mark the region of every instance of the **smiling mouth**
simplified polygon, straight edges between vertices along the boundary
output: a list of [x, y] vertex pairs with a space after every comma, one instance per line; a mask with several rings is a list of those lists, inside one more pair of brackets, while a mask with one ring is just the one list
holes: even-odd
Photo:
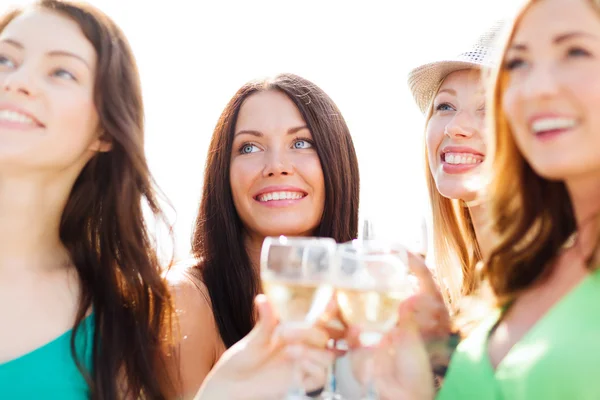
[[447, 164], [454, 165], [476, 165], [482, 163], [484, 160], [484, 156], [478, 155], [471, 153], [459, 153], [449, 152], [447, 153], [442, 153], [441, 158], [442, 162]]
[[298, 200], [303, 198], [307, 196], [307, 194], [303, 192], [291, 191], [282, 191], [278, 192], [272, 192], [261, 194], [256, 196], [255, 199], [260, 202], [266, 202], [282, 200]]
[[535, 135], [544, 135], [550, 133], [560, 132], [564, 131], [569, 130], [577, 126], [577, 120], [572, 118], [556, 117], [551, 118], [542, 118], [538, 119], [531, 124], [531, 129]]
[[0, 122], [5, 122], [24, 125], [28, 125], [34, 127], [39, 127], [44, 126], [34, 119], [22, 113], [16, 111], [10, 110], [0, 110]]

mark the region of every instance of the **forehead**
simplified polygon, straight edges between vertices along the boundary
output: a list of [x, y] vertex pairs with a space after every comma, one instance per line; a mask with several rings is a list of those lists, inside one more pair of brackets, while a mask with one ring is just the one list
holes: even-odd
[[58, 13], [46, 10], [30, 9], [21, 14], [11, 21], [0, 34], [0, 41], [11, 40], [21, 43], [27, 52], [38, 52], [63, 51], [73, 53], [85, 59], [90, 65], [94, 65], [96, 60], [96, 53], [92, 45], [87, 39], [76, 22], [69, 18]]
[[524, 13], [520, 21], [516, 27], [514, 36], [513, 43], [521, 43], [533, 41], [553, 41], [556, 36], [569, 32], [578, 31], [600, 33], [600, 1], [596, 0], [539, 0], [533, 2]]
[[300, 112], [292, 100], [285, 94], [277, 90], [267, 90], [269, 91], [258, 92], [251, 95], [244, 101], [240, 109], [237, 122], [238, 129], [246, 129], [257, 128], [261, 126], [268, 127], [289, 127], [289, 125], [302, 125], [304, 121]]
[[440, 87], [438, 92], [446, 90], [451, 90], [457, 92], [457, 93], [466, 91], [479, 93], [483, 94], [484, 89], [481, 78], [481, 70], [474, 68], [471, 69], [456, 71], [449, 74], [444, 80]]

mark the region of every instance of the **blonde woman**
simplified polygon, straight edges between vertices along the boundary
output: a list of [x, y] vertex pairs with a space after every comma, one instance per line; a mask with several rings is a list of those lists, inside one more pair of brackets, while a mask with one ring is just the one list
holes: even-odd
[[600, 365], [597, 358], [600, 353], [600, 283], [599, 265], [600, 161], [600, 121], [597, 111], [600, 105], [600, 0], [540, 0], [527, 2], [516, 19], [504, 52], [502, 67], [495, 76], [490, 113], [495, 136], [493, 168], [496, 172], [489, 189], [491, 217], [499, 238], [483, 271], [497, 299], [499, 312], [487, 320], [460, 345], [453, 358], [440, 398], [515, 399], [597, 399], [600, 395]]
[[[478, 200], [478, 193], [482, 186], [482, 164], [488, 151], [484, 138], [485, 96], [482, 74], [493, 66], [495, 39], [503, 23], [499, 20], [467, 50], [454, 59], [438, 61], [420, 66], [412, 70], [409, 75], [409, 86], [417, 104], [426, 117], [425, 141], [426, 171], [429, 196], [432, 209], [433, 247], [433, 257], [434, 273], [450, 315], [455, 316], [462, 298], [473, 293], [475, 286], [475, 267], [490, 246], [489, 237], [485, 232], [485, 209]], [[442, 325], [430, 318], [432, 312], [422, 312], [435, 306], [435, 297], [419, 295], [421, 301], [414, 305], [416, 321], [427, 343], [437, 387], [441, 386], [451, 355], [459, 341], [459, 333], [452, 334], [449, 341], [439, 339], [449, 337], [438, 329], [432, 329]], [[468, 329], [468, 319], [462, 318], [461, 322], [454, 321], [455, 331], [465, 334]], [[429, 306], [422, 303], [429, 298]]]
[[492, 67], [495, 39], [502, 23], [498, 21], [471, 47], [454, 59], [438, 61], [419, 66], [409, 73], [409, 86], [417, 104], [426, 117], [425, 151], [428, 189], [432, 209], [434, 262], [437, 277], [445, 299], [451, 310], [455, 311], [458, 302], [463, 296], [471, 294], [474, 288], [475, 265], [482, 260], [482, 255], [490, 248], [489, 236], [484, 233], [485, 223], [485, 212], [476, 195], [482, 186], [481, 175], [482, 165], [487, 153], [484, 137], [485, 99], [484, 87], [482, 83], [482, 71]]
[[[490, 219], [497, 238], [482, 272], [495, 296], [497, 311], [489, 317], [459, 345], [453, 356], [444, 385], [437, 399], [546, 399], [599, 399], [600, 389], [598, 355], [600, 351], [600, 163], [600, 122], [597, 111], [600, 103], [600, 0], [530, 0], [523, 6], [512, 27], [502, 57], [502, 65], [494, 75], [489, 106], [491, 127], [488, 154], [494, 154], [491, 166], [495, 173], [487, 188]], [[415, 395], [414, 382], [398, 373], [390, 386], [416, 399], [431, 398]], [[419, 336], [406, 336], [401, 345], [411, 349], [422, 347]], [[412, 366], [426, 373], [426, 368], [422, 362]], [[422, 385], [428, 377], [423, 373]]]

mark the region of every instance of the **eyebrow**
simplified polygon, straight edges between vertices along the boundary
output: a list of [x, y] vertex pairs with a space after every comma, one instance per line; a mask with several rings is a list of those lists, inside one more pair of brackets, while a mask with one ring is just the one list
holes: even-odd
[[[582, 37], [586, 37], [596, 39], [598, 39], [598, 37], [590, 33], [578, 31], [573, 31], [575, 32], [570, 32], [558, 35], [554, 38], [553, 43], [555, 44], [559, 44], [573, 38]], [[524, 44], [518, 43], [510, 47], [511, 49], [518, 50], [527, 50], [527, 46]]]
[[[235, 135], [235, 137], [245, 134], [247, 135], [251, 135], [257, 137], [262, 137], [264, 136], [262, 132], [254, 130], [239, 130]], [[301, 126], [295, 127], [294, 128], [290, 128], [287, 133], [289, 135], [295, 134], [300, 131], [304, 129], [308, 129], [309, 128], [305, 125]]]
[[[78, 55], [64, 50], [52, 50], [47, 53], [48, 56], [54, 57], [58, 56], [75, 58], [83, 63], [90, 69], [92, 68], [85, 59]], [[15, 40], [11, 39], [4, 39], [0, 41], [11, 45], [19, 49], [23, 50], [24, 48], [23, 44]]]
[[456, 96], [456, 91], [453, 89], [449, 88], [445, 88], [438, 91], [438, 94], [445, 93], [449, 93], [451, 95]]

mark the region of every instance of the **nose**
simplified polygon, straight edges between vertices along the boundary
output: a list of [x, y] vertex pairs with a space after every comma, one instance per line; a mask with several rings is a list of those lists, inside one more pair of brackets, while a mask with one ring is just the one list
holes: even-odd
[[0, 85], [2, 91], [6, 93], [11, 93], [23, 96], [33, 96], [36, 92], [34, 79], [31, 77], [34, 75], [23, 66], [21, 66], [11, 70], [5, 74]]
[[278, 176], [283, 175], [285, 176], [293, 174], [293, 168], [292, 164], [287, 156], [286, 157], [285, 151], [272, 151], [267, 153], [266, 161], [263, 173], [263, 176], [268, 177]]
[[556, 74], [552, 69], [551, 65], [539, 64], [531, 68], [525, 80], [522, 84], [522, 92], [524, 97], [530, 99], [540, 99], [552, 97], [554, 95], [558, 92], [559, 86], [556, 79]]
[[479, 118], [464, 110], [459, 110], [454, 116], [450, 122], [446, 125], [444, 133], [448, 136], [455, 139], [466, 138], [470, 138], [479, 132], [480, 126], [480, 118]]

